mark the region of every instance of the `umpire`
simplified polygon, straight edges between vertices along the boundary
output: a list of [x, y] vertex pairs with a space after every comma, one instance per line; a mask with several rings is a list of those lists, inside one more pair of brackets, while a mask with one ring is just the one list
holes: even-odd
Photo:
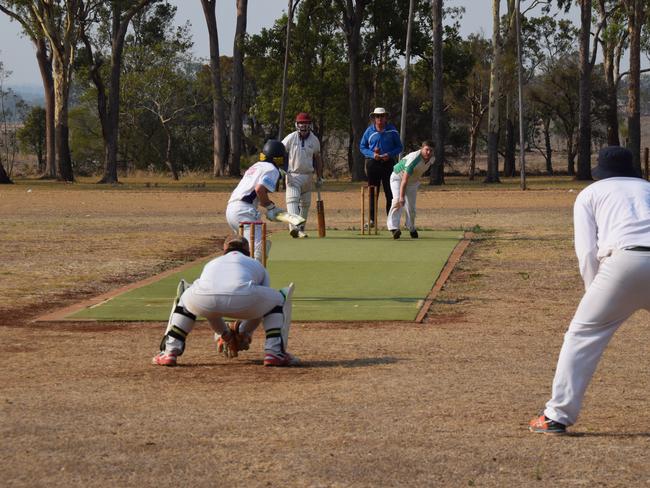
[[[392, 203], [392, 193], [390, 185], [390, 179], [396, 159], [403, 150], [403, 146], [397, 129], [393, 124], [388, 122], [388, 113], [384, 107], [376, 107], [370, 115], [372, 122], [365, 131], [360, 142], [360, 150], [365, 158], [365, 167], [369, 186], [377, 187], [377, 192], [381, 183], [383, 187], [386, 199], [386, 214], [389, 213]], [[371, 199], [369, 206], [371, 225], [376, 221], [375, 208], [375, 202]]]

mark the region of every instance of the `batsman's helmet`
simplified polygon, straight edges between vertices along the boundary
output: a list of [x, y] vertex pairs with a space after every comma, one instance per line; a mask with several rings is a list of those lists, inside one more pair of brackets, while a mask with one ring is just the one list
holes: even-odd
[[310, 115], [306, 112], [302, 112], [297, 114], [295, 121], [295, 126], [297, 130], [302, 131], [306, 131], [311, 130], [312, 124], [312, 120]]
[[260, 155], [260, 161], [267, 161], [272, 163], [279, 168], [286, 166], [287, 159], [287, 155], [286, 150], [284, 144], [280, 141], [273, 139], [269, 139], [265, 144]]

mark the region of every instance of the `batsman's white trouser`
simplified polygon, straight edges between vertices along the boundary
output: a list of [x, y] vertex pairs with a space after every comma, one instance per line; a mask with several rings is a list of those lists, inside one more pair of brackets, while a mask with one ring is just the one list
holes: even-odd
[[[202, 294], [195, 285], [190, 286], [183, 294], [179, 301], [179, 305], [198, 317], [205, 317], [214, 332], [221, 335], [226, 331], [227, 326], [222, 317], [228, 317], [242, 320], [239, 330], [252, 334], [263, 320], [265, 330], [274, 329], [281, 330], [284, 323], [282, 308], [285, 302], [284, 295], [279, 291], [269, 287], [247, 283], [233, 290], [233, 294]], [[183, 314], [174, 313], [172, 317], [172, 323], [187, 334], [191, 332], [195, 325], [195, 320]], [[281, 338], [268, 338], [264, 349], [282, 353], [282, 343]], [[183, 349], [178, 339], [168, 336], [166, 340], [166, 347], [170, 349]]]
[[559, 357], [552, 390], [552, 398], [547, 402], [544, 414], [549, 418], [566, 425], [571, 425], [576, 422], [582, 405], [584, 394], [601, 356], [614, 333], [623, 322], [639, 309], [650, 310], [650, 252], [643, 252], [627, 250], [617, 250], [610, 256], [601, 261], [598, 272], [582, 299], [566, 333]]
[[[242, 201], [228, 203], [226, 210], [226, 215], [227, 223], [235, 234], [239, 234], [239, 226], [240, 222], [247, 222], [262, 221], [262, 215], [252, 204]], [[254, 258], [261, 262], [262, 260], [262, 231], [261, 226], [255, 229]], [[243, 230], [245, 239], [250, 240], [250, 225], [245, 225]], [[267, 259], [270, 249], [270, 241], [267, 239]]]
[[404, 209], [406, 213], [405, 222], [405, 227], [410, 231], [416, 230], [415, 224], [416, 210], [416, 202], [417, 190], [420, 184], [419, 181], [407, 184], [405, 191], [405, 202], [403, 207], [398, 208], [394, 207], [399, 200], [401, 181], [401, 174], [392, 173], [390, 182], [393, 198], [391, 208], [388, 214], [387, 221], [387, 226], [388, 230], [399, 229], [402, 212]]
[[[294, 173], [287, 173], [286, 180], [286, 203], [288, 212], [303, 217], [306, 221], [308, 217], [309, 209], [311, 202], [311, 197], [313, 173], [306, 174]], [[288, 229], [304, 228], [305, 223], [300, 226], [295, 226], [290, 224]]]

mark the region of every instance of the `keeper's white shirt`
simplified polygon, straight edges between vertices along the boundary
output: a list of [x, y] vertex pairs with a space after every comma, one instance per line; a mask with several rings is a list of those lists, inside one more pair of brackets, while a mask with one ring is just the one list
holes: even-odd
[[252, 204], [257, 208], [259, 204], [255, 189], [258, 184], [262, 184], [269, 192], [275, 192], [277, 187], [278, 181], [280, 177], [280, 170], [272, 163], [264, 161], [260, 161], [251, 166], [246, 172], [231, 195], [228, 203], [244, 200]]
[[578, 258], [580, 272], [585, 284], [587, 289], [596, 275], [601, 259], [610, 255], [613, 251], [638, 246], [650, 247], [650, 182], [639, 178], [627, 177], [612, 177], [595, 182], [580, 192], [574, 205], [574, 218], [575, 250]]
[[192, 287], [196, 295], [243, 295], [250, 294], [251, 287], [256, 285], [269, 286], [270, 282], [269, 274], [260, 262], [237, 251], [233, 251], [210, 261], [206, 264], [198, 280], [193, 283]]
[[285, 137], [282, 141], [288, 153], [288, 173], [310, 174], [314, 172], [314, 154], [320, 154], [320, 143], [317, 137], [310, 131], [308, 136], [304, 139], [301, 139], [298, 131], [294, 131]]

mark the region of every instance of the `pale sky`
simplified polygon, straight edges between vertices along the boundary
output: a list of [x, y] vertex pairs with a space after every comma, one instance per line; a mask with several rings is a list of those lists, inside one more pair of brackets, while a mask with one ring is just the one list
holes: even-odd
[[[13, 72], [6, 82], [7, 86], [24, 85], [42, 86], [32, 43], [21, 32], [19, 24], [10, 21], [7, 15], [0, 13], [0, 59], [6, 70]], [[182, 24], [189, 20], [192, 25], [194, 45], [193, 52], [198, 58], [207, 59], [209, 55], [208, 36], [200, 0], [171, 0], [177, 7], [177, 23]], [[462, 22], [461, 33], [464, 37], [472, 33], [482, 31], [485, 37], [491, 37], [492, 23], [491, 0], [445, 0], [444, 6], [464, 6], [467, 10]], [[271, 27], [276, 19], [286, 12], [288, 5], [288, 0], [249, 0], [248, 7], [247, 32], [251, 34], [259, 33], [261, 29]], [[220, 51], [221, 55], [232, 55], [232, 49], [236, 15], [235, 0], [218, 0], [217, 5], [217, 17]], [[528, 0], [521, 0], [523, 9]], [[503, 10], [505, 7], [505, 0], [501, 0]]]

